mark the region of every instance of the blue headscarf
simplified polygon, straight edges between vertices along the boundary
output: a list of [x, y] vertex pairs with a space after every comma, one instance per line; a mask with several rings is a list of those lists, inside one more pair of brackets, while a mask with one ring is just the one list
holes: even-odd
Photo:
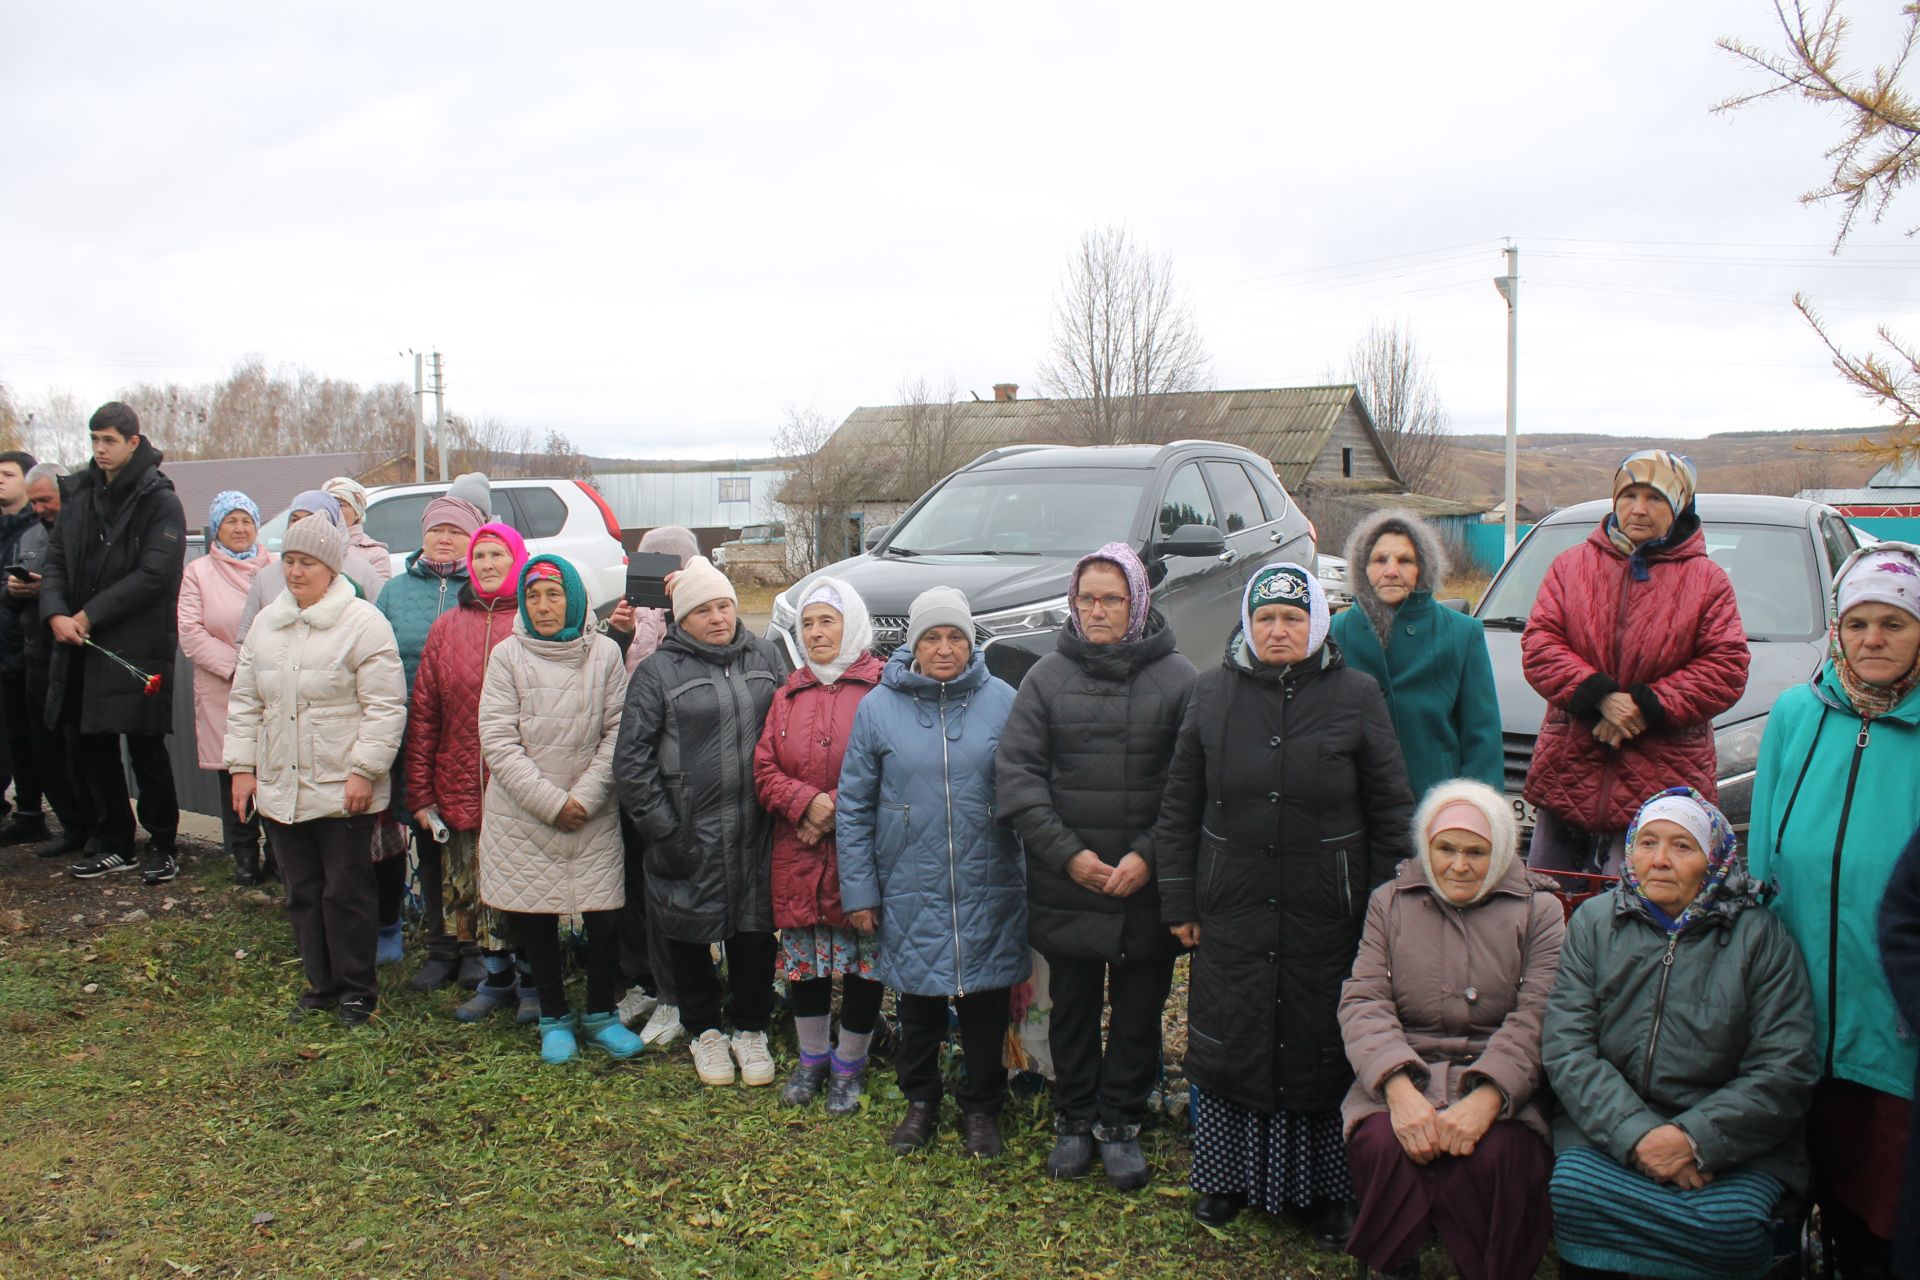
[[323, 490], [315, 489], [297, 494], [288, 507], [290, 511], [306, 511], [311, 516], [323, 517], [336, 528], [344, 528], [338, 500]]
[[[519, 581], [520, 618], [527, 635], [537, 639], [564, 641], [577, 639], [584, 633], [589, 609], [589, 598], [583, 581], [577, 571], [566, 559], [550, 554], [542, 554], [530, 558], [522, 570]], [[541, 636], [534, 627], [526, 607], [526, 595], [529, 584], [539, 578], [557, 578], [563, 587], [567, 603], [564, 626], [553, 636]]]
[[[1623, 890], [1637, 897], [1652, 918], [1670, 933], [1677, 933], [1713, 909], [1724, 885], [1738, 865], [1738, 838], [1721, 810], [1693, 788], [1682, 786], [1662, 790], [1641, 806], [1626, 834], [1621, 882]], [[1647, 898], [1632, 865], [1631, 854], [1641, 825], [1654, 820], [1668, 820], [1688, 831], [1708, 859], [1707, 871], [1697, 895], [1679, 916], [1671, 916]]]
[[238, 490], [224, 490], [215, 495], [210, 505], [207, 526], [207, 538], [214, 551], [234, 560], [249, 561], [257, 557], [260, 547], [257, 541], [242, 552], [236, 552], [218, 541], [217, 532], [224, 519], [237, 509], [250, 515], [257, 529], [261, 522], [261, 514], [257, 505], [247, 494]]

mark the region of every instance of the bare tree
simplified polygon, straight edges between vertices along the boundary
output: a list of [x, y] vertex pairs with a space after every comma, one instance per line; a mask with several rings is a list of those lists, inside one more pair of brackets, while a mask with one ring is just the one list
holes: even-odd
[[849, 506], [857, 499], [860, 480], [870, 467], [855, 451], [833, 441], [834, 423], [815, 408], [790, 407], [773, 438], [773, 448], [790, 472], [775, 498], [784, 522], [789, 569], [803, 575], [852, 553]]
[[[1732, 38], [1719, 39], [1718, 46], [1758, 69], [1771, 81], [1766, 88], [1725, 99], [1714, 110], [1728, 112], [1782, 94], [1838, 113], [1843, 123], [1842, 136], [1825, 154], [1832, 166], [1826, 184], [1802, 195], [1802, 203], [1836, 202], [1842, 210], [1832, 249], [1837, 254], [1862, 217], [1875, 224], [1886, 215], [1895, 197], [1920, 175], [1920, 104], [1900, 86], [1920, 38], [1920, 4], [1904, 5], [1905, 27], [1892, 60], [1865, 72], [1848, 72], [1840, 66], [1849, 26], [1837, 0], [1829, 0], [1814, 13], [1798, 0], [1773, 0], [1785, 47], [1777, 51]], [[1794, 303], [1827, 348], [1837, 371], [1852, 385], [1895, 415], [1894, 431], [1884, 440], [1863, 442], [1857, 449], [1885, 459], [1920, 450], [1920, 350], [1881, 324], [1877, 332], [1886, 352], [1855, 355], [1840, 348], [1805, 294], [1795, 294]]]
[[1165, 397], [1206, 387], [1211, 375], [1210, 361], [1189, 306], [1176, 294], [1169, 258], [1154, 256], [1121, 228], [1109, 228], [1084, 234], [1064, 273], [1056, 303], [1050, 352], [1038, 370], [1040, 386], [1049, 396], [1069, 402], [1061, 406], [1070, 432], [1091, 444], [1162, 442], [1176, 434], [1178, 411]]
[[43, 399], [25, 404], [26, 448], [42, 461], [56, 461], [72, 470], [84, 466], [88, 459], [87, 414], [83, 412], [75, 395], [68, 388], [51, 388]]
[[28, 444], [26, 420], [16, 401], [11, 389], [6, 383], [0, 383], [0, 448], [11, 449], [23, 447]]
[[900, 479], [899, 492], [910, 497], [918, 496], [967, 459], [956, 457], [954, 444], [958, 395], [957, 384], [950, 378], [936, 390], [924, 376], [902, 382], [898, 393], [904, 420], [894, 444], [896, 453], [895, 470]]
[[1388, 454], [1410, 491], [1438, 495], [1446, 483], [1447, 420], [1431, 373], [1407, 322], [1375, 322], [1355, 345], [1349, 359], [1349, 378], [1357, 387]]

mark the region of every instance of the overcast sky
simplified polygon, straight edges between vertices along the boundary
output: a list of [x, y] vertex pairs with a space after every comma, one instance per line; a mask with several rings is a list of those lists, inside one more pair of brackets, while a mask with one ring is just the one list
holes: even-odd
[[[4, 4], [0, 10], [0, 376], [28, 404], [63, 387], [89, 407], [131, 381], [214, 381], [245, 355], [365, 382], [411, 379], [410, 347], [445, 352], [451, 410], [566, 431], [595, 454], [722, 457], [760, 452], [790, 405], [839, 417], [921, 375], [988, 396], [998, 380], [1033, 386], [1062, 263], [1082, 231], [1115, 223], [1170, 259], [1193, 304], [1222, 388], [1325, 382], [1371, 319], [1406, 319], [1429, 354], [1456, 431], [1503, 429], [1506, 309], [1493, 286], [1508, 236], [1522, 250], [1521, 429], [1673, 434], [1871, 425], [1878, 415], [1835, 377], [1789, 297], [1807, 290], [1845, 337], [1866, 341], [1882, 319], [1920, 339], [1920, 247], [1903, 236], [1920, 199], [1828, 256], [1836, 212], [1796, 201], [1821, 179], [1836, 120], [1785, 101], [1713, 117], [1710, 104], [1761, 82], [1712, 43], [1722, 34], [1778, 43], [1768, 0], [1546, 4], [698, 4]], [[1894, 20], [1855, 0], [1857, 63], [1883, 55]]]

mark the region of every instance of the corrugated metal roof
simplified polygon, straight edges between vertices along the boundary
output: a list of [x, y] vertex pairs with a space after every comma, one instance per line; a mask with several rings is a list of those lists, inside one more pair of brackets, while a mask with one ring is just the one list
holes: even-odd
[[[1242, 446], [1270, 460], [1283, 484], [1298, 491], [1315, 459], [1321, 454], [1339, 418], [1357, 393], [1353, 384], [1323, 386], [1182, 393], [1161, 398], [1162, 434], [1169, 439], [1204, 439]], [[949, 458], [957, 466], [991, 449], [1017, 444], [1087, 444], [1072, 414], [1073, 401], [1027, 399], [1023, 400], [962, 402], [947, 407], [951, 415], [947, 437]], [[909, 420], [909, 406], [879, 406], [854, 409], [836, 432], [833, 440], [881, 459], [899, 448]], [[918, 494], [873, 493], [872, 498], [913, 498]]]
[[326, 480], [341, 475], [358, 477], [372, 470], [364, 453], [330, 453], [321, 454], [235, 459], [216, 459], [163, 462], [161, 470], [171, 480], [184, 509], [189, 532], [203, 532], [212, 499], [223, 490], [236, 489], [248, 494], [267, 519], [286, 509], [295, 495], [321, 486]]

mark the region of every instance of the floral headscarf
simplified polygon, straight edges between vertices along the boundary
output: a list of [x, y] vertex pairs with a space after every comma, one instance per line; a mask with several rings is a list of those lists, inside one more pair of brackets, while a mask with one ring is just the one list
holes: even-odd
[[245, 550], [236, 552], [219, 541], [218, 530], [225, 518], [237, 510], [249, 513], [257, 529], [261, 522], [261, 514], [257, 505], [247, 494], [238, 490], [223, 490], [215, 495], [210, 505], [206, 536], [214, 552], [233, 560], [250, 561], [258, 556], [261, 547], [257, 540]]
[[[1620, 891], [1632, 894], [1669, 933], [1678, 933], [1713, 909], [1721, 889], [1738, 864], [1736, 834], [1719, 808], [1691, 787], [1674, 787], [1656, 794], [1640, 808], [1626, 834]], [[1631, 855], [1641, 825], [1655, 820], [1673, 821], [1691, 833], [1708, 857], [1707, 874], [1697, 895], [1678, 917], [1672, 917], [1648, 899], [1634, 872]]]
[[1884, 543], [1854, 552], [1835, 576], [1829, 633], [1829, 654], [1839, 683], [1856, 713], [1864, 722], [1888, 713], [1920, 685], [1920, 662], [1890, 686], [1873, 685], [1858, 676], [1847, 659], [1841, 640], [1841, 627], [1845, 612], [1860, 603], [1883, 603], [1920, 617], [1920, 548], [1901, 543]]

